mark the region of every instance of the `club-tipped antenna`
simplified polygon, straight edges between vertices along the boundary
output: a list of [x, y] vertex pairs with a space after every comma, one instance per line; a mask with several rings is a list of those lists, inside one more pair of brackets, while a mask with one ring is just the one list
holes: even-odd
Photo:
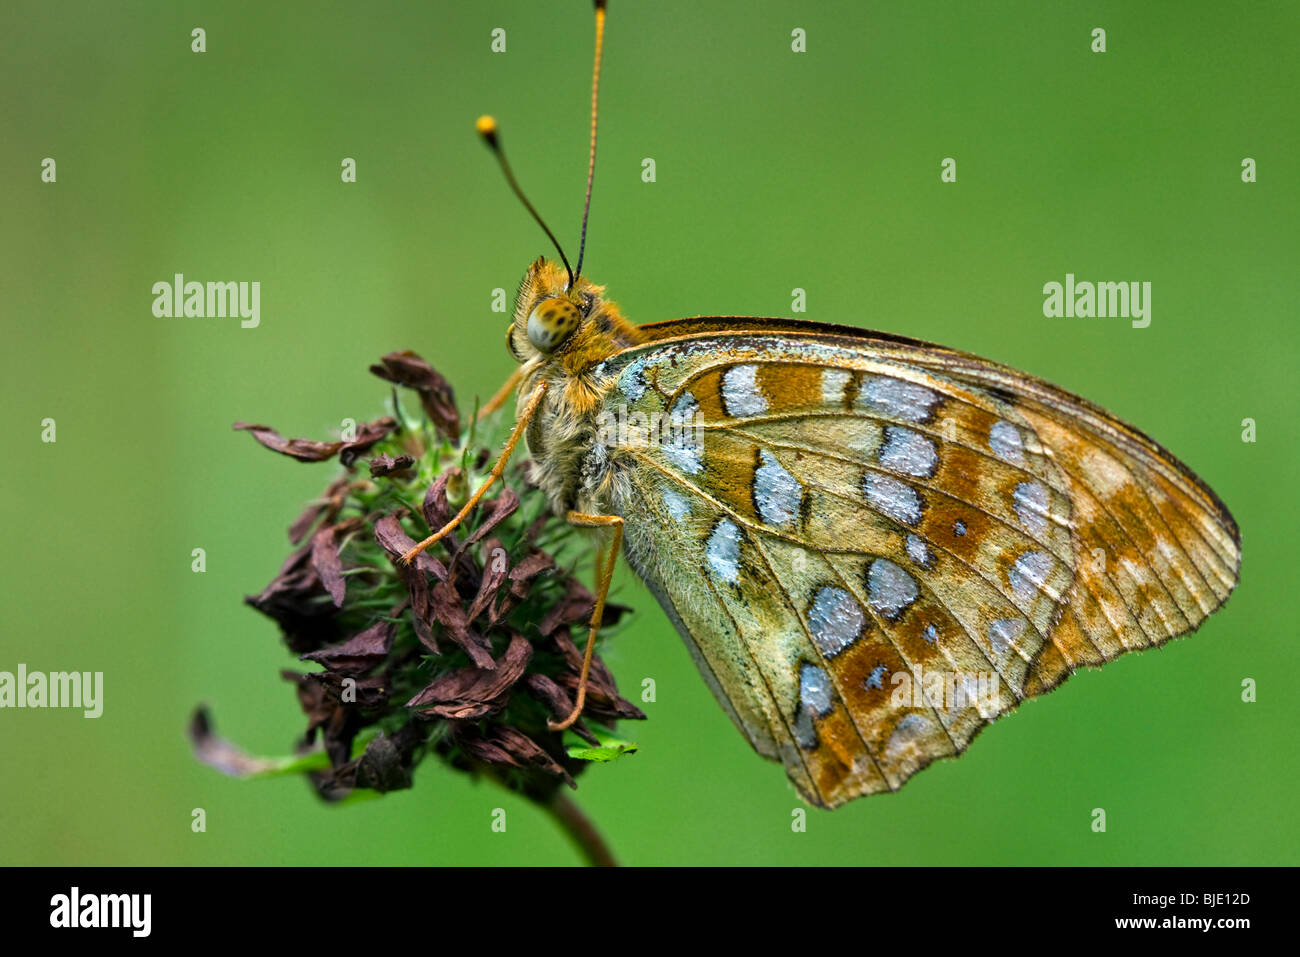
[[595, 0], [595, 49], [592, 82], [590, 142], [589, 165], [579, 250], [575, 275], [580, 276], [584, 257], [592, 190], [596, 160], [597, 138], [598, 94], [606, 10], [606, 0]]
[[479, 118], [476, 125], [479, 132], [497, 159], [510, 187], [554, 245], [568, 273], [569, 281], [569, 289], [573, 286], [576, 276], [557, 238], [525, 195], [514, 176], [501, 145], [497, 124], [493, 117], [485, 115]]

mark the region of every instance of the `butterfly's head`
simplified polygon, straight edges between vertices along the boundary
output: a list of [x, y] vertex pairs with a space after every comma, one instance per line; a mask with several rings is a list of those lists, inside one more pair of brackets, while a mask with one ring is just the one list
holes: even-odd
[[603, 311], [602, 288], [580, 276], [570, 289], [568, 269], [559, 263], [540, 258], [530, 265], [521, 283], [517, 297], [514, 317], [507, 331], [507, 348], [518, 361], [525, 362], [536, 357], [549, 357], [567, 349], [585, 337], [579, 331]]

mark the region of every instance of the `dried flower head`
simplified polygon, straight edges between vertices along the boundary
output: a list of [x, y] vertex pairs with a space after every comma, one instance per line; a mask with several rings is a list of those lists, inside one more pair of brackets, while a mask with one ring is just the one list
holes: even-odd
[[[414, 767], [434, 753], [455, 769], [487, 773], [536, 801], [551, 802], [560, 783], [570, 785], [591, 761], [634, 749], [611, 736], [616, 720], [645, 718], [640, 710], [620, 696], [612, 676], [598, 656], [593, 660], [583, 720], [573, 726], [569, 743], [547, 727], [547, 718], [563, 718], [572, 709], [583, 657], [570, 632], [589, 618], [594, 598], [573, 573], [576, 562], [590, 553], [586, 540], [549, 512], [543, 494], [528, 481], [527, 463], [512, 464], [493, 496], [480, 502], [462, 526], [409, 567], [397, 559], [428, 532], [442, 527], [485, 478], [494, 458], [479, 424], [463, 432], [451, 387], [429, 364], [410, 351], [387, 355], [370, 371], [419, 395], [420, 415], [407, 415], [393, 388], [390, 413], [333, 442], [285, 438], [268, 426], [235, 423], [266, 447], [307, 463], [338, 459], [344, 469], [288, 528], [293, 550], [270, 583], [247, 603], [276, 621], [289, 649], [322, 670], [281, 672], [295, 687], [307, 724], [294, 757], [275, 760], [252, 758], [216, 736], [205, 709], [196, 710], [190, 729], [198, 757], [226, 773], [243, 776], [306, 771], [322, 796], [335, 801], [361, 789], [382, 792], [411, 786]], [[627, 609], [611, 604], [604, 613], [605, 626], [614, 625]]]

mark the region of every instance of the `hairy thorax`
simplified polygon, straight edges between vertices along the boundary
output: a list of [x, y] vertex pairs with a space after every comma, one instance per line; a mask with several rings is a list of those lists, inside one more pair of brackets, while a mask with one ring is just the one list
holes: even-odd
[[544, 491], [554, 513], [562, 516], [571, 511], [593, 514], [620, 514], [616, 462], [613, 450], [605, 444], [600, 419], [605, 397], [614, 380], [587, 370], [577, 375], [543, 366], [530, 378], [526, 378], [523, 392], [527, 394], [539, 378], [548, 381], [548, 391], [526, 434], [531, 461], [531, 478]]

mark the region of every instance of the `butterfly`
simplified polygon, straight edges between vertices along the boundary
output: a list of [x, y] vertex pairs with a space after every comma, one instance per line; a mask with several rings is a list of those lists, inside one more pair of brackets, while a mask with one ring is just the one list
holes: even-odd
[[[526, 439], [534, 476], [556, 514], [605, 535], [585, 658], [589, 662], [615, 563], [621, 552], [672, 621], [718, 701], [758, 753], [781, 762], [804, 800], [830, 809], [861, 795], [892, 791], [936, 759], [961, 754], [984, 726], [1075, 672], [1191, 632], [1225, 602], [1239, 578], [1240, 534], [1232, 516], [1211, 489], [1160, 445], [1095, 405], [1024, 373], [969, 354], [895, 335], [791, 319], [728, 316], [688, 318], [635, 327], [581, 270], [596, 151], [596, 111], [606, 4], [597, 1], [591, 150], [581, 242], [576, 270], [515, 181], [491, 118], [478, 122], [510, 185], [554, 243], [561, 262], [538, 258], [520, 284], [506, 345], [520, 366], [487, 409], [517, 396], [516, 424], [497, 466], [456, 518], [409, 552], [408, 562], [458, 524], [502, 471], [521, 439]], [[551, 727], [567, 727], [582, 713], [584, 681], [573, 712]]]

